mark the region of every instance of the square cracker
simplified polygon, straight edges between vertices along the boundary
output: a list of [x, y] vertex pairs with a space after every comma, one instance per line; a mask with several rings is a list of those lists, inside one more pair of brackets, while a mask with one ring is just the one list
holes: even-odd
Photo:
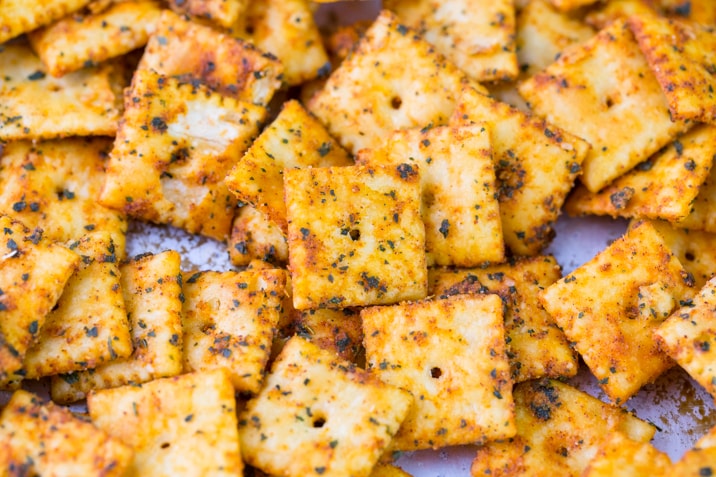
[[515, 402], [517, 434], [514, 438], [501, 442], [490, 443], [479, 449], [470, 472], [475, 477], [487, 475], [500, 476], [516, 475], [533, 476], [557, 475], [579, 477], [601, 445], [612, 431], [619, 431], [637, 442], [648, 442], [656, 432], [655, 428], [621, 408], [607, 404], [579, 390], [561, 382], [548, 379], [517, 384], [513, 393]]
[[[613, 180], [626, 172], [666, 145], [689, 126], [685, 121], [671, 121], [667, 102], [659, 85], [631, 32], [622, 20], [613, 23], [584, 44], [564, 52], [557, 61], [519, 86], [519, 92], [536, 112], [551, 122], [588, 141], [593, 147], [584, 162], [584, 173], [581, 180], [591, 192], [597, 192]], [[628, 129], [622, 126], [629, 123]]]
[[248, 43], [217, 31], [209, 27], [184, 20], [172, 12], [165, 10], [158, 23], [154, 35], [150, 37], [139, 65], [139, 69], [153, 70], [167, 76], [176, 76], [187, 82], [200, 82], [221, 94], [259, 105], [267, 105], [281, 84], [283, 68], [279, 61]]
[[48, 315], [35, 344], [27, 351], [23, 367], [26, 378], [31, 379], [96, 367], [100, 364], [114, 359], [127, 357], [133, 352], [128, 319], [120, 285], [118, 260], [115, 246], [107, 232], [93, 232], [69, 245], [82, 259], [79, 269], [69, 280], [55, 307]]
[[93, 0], [5, 0], [0, 11], [0, 43], [4, 43], [8, 40], [64, 17], [66, 15], [80, 9], [89, 4]]
[[[413, 30], [401, 24], [395, 15], [387, 11], [383, 11], [361, 39], [353, 53], [330, 76], [323, 89], [317, 92], [307, 106], [327, 127], [328, 131], [340, 141], [353, 154], [364, 148], [376, 149], [383, 144], [384, 136], [394, 130], [445, 124], [453, 110], [463, 84], [472, 82], [456, 66], [437, 53], [431, 45], [424, 40]], [[483, 87], [473, 83], [484, 92]]]
[[287, 273], [281, 269], [237, 272], [206, 272], [189, 275], [185, 274], [183, 315], [182, 320], [184, 332], [184, 370], [189, 371], [206, 371], [221, 367], [228, 371], [232, 384], [238, 391], [258, 393], [263, 383], [264, 369], [268, 361], [275, 329], [278, 324], [283, 299], [286, 293]]
[[644, 161], [597, 193], [591, 193], [583, 186], [578, 186], [568, 199], [565, 209], [570, 215], [608, 215], [614, 217], [633, 217], [668, 220], [674, 222], [686, 218], [690, 213], [692, 204], [699, 193], [701, 186], [709, 175], [716, 152], [716, 126], [708, 125], [700, 125], [689, 131], [666, 148]]
[[115, 387], [127, 384], [138, 384], [162, 377], [173, 376], [182, 373], [182, 334], [181, 313], [183, 296], [181, 292], [180, 257], [176, 251], [166, 251], [155, 255], [149, 254], [137, 257], [120, 267], [121, 287], [130, 324], [133, 347], [133, 352], [128, 358], [116, 359], [90, 370], [58, 375], [52, 379], [51, 394], [54, 401], [64, 403], [77, 401], [85, 397], [90, 390]]
[[514, 420], [514, 406], [511, 393], [512, 385], [506, 353], [502, 301], [497, 295], [461, 295], [440, 299], [382, 307], [372, 307], [361, 309], [367, 367], [384, 382], [410, 391], [416, 401], [393, 441], [392, 448], [398, 450], [412, 450], [479, 443], [512, 437], [515, 433]]
[[427, 272], [425, 254], [425, 233], [420, 214], [420, 182], [418, 166], [409, 164], [396, 166], [357, 166], [285, 170], [284, 178], [288, 224], [289, 269], [292, 274], [293, 302], [296, 309], [331, 308], [394, 303], [399, 301], [425, 298], [427, 291]]
[[253, 43], [261, 50], [276, 56], [284, 67], [284, 79], [288, 85], [297, 85], [320, 76], [326, 76], [330, 71], [331, 65], [318, 28], [313, 17], [313, 8], [308, 0], [264, 0], [249, 2], [246, 12], [234, 27], [235, 34]]
[[544, 377], [557, 378], [573, 377], [578, 369], [577, 357], [564, 335], [538, 301], [537, 294], [561, 278], [560, 268], [553, 256], [539, 256], [513, 261], [507, 264], [468, 269], [433, 268], [429, 270], [429, 294], [442, 298], [463, 293], [499, 294], [505, 304], [504, 319], [508, 358], [510, 363], [512, 380], [516, 383]]
[[252, 206], [244, 205], [237, 212], [234, 219], [230, 236], [228, 240], [228, 253], [233, 266], [247, 266], [253, 260], [260, 260], [273, 264], [285, 264], [288, 260], [288, 247], [286, 238], [278, 226], [274, 225], [265, 215]]
[[87, 66], [96, 65], [103, 61], [122, 55], [145, 45], [157, 22], [161, 13], [160, 3], [153, 1], [123, 1], [109, 5], [107, 9], [97, 13], [87, 12], [66, 17], [46, 27], [34, 31], [28, 37], [32, 46], [52, 76], [59, 77]]
[[176, 12], [181, 14], [185, 14], [207, 20], [224, 28], [231, 28], [240, 17], [246, 13], [248, 0], [169, 0], [169, 7]]
[[617, 403], [622, 403], [674, 364], [659, 348], [652, 336], [653, 331], [681, 304], [686, 303], [693, 295], [694, 279], [681, 265], [655, 229], [646, 221], [634, 227], [588, 262], [544, 291], [538, 298], [578, 351], [606, 394]]
[[596, 454], [583, 473], [581, 477], [610, 477], [616, 475], [624, 477], [640, 477], [646, 475], [657, 477], [665, 477], [671, 466], [671, 462], [668, 456], [647, 442], [634, 441], [619, 431], [614, 431], [601, 444]]
[[397, 166], [402, 163], [417, 164], [420, 169], [421, 193], [421, 214], [425, 227], [425, 237], [428, 264], [467, 266], [476, 266], [485, 262], [502, 262], [505, 256], [500, 211], [496, 195], [497, 191], [490, 134], [483, 123], [450, 126], [439, 126], [434, 128], [402, 130], [394, 132], [381, 150], [361, 155], [363, 164]]
[[128, 386], [107, 390], [95, 391], [88, 396], [87, 404], [91, 419], [96, 426], [128, 445], [134, 452], [134, 458], [131, 464], [132, 475], [173, 476], [243, 476], [243, 466], [239, 444], [234, 388], [225, 370], [218, 369], [157, 380], [137, 386]]
[[285, 233], [287, 232], [286, 209], [284, 202], [283, 171], [288, 168], [323, 167], [352, 165], [353, 161], [346, 151], [331, 137], [320, 122], [303, 108], [296, 100], [290, 100], [284, 104], [280, 113], [270, 125], [266, 127], [244, 155], [237, 163], [226, 178], [227, 187], [241, 200], [251, 204], [264, 214]]
[[0, 416], [0, 467], [5, 475], [79, 476], [114, 477], [124, 476], [132, 458], [132, 450], [126, 445], [89, 423], [74, 416], [69, 410], [51, 403], [46, 403], [38, 397], [28, 392], [20, 390], [14, 393]]
[[716, 235], [708, 232], [678, 228], [677, 224], [660, 221], [652, 221], [651, 223], [661, 236], [668, 247], [684, 267], [694, 278], [695, 283], [694, 290], [700, 290], [708, 280], [716, 274], [716, 249], [713, 245], [716, 241]]
[[713, 311], [716, 307], [716, 278], [711, 278], [692, 301], [686, 302], [655, 330], [654, 335], [661, 348], [670, 356], [716, 399], [716, 316]]
[[235, 201], [223, 181], [227, 173], [259, 132], [259, 124], [266, 115], [266, 108], [223, 96], [200, 85], [183, 84], [176, 79], [139, 69], [135, 74], [131, 90], [127, 94], [125, 111], [106, 172], [106, 180], [100, 198], [102, 204], [122, 211], [133, 217], [153, 222], [166, 223], [221, 240], [228, 236], [235, 207]]
[[451, 124], [478, 122], [486, 124], [491, 137], [494, 164], [498, 187], [497, 191], [504, 238], [508, 247], [517, 255], [534, 255], [548, 245], [554, 235], [552, 225], [558, 218], [563, 203], [581, 169], [581, 165], [589, 151], [589, 144], [554, 125], [532, 116], [493, 99], [468, 86], [463, 92], [451, 120]]
[[408, 392], [384, 383], [371, 374], [299, 337], [293, 337], [285, 346], [273, 365], [265, 386], [259, 395], [251, 399], [239, 417], [239, 430], [243, 456], [248, 463], [270, 474], [290, 477], [327, 475], [344, 476], [368, 476], [372, 468], [387, 448], [414, 401]]
[[477, 81], [503, 81], [517, 78], [518, 71], [515, 52], [515, 9], [513, 0], [387, 0], [384, 7], [393, 11], [408, 26], [415, 29], [442, 54]]
[[716, 34], [712, 26], [705, 26], [685, 21], [660, 17], [655, 14], [642, 14], [629, 17], [628, 23], [668, 101], [672, 117], [681, 120], [716, 123], [716, 41]]
[[125, 238], [127, 226], [124, 214], [98, 204], [97, 199], [105, 179], [104, 169], [113, 143], [107, 138], [70, 138], [60, 140], [32, 143], [24, 141], [15, 142], [5, 145], [0, 162], [0, 214], [7, 214], [22, 222], [29, 228], [42, 228], [45, 237], [60, 242], [70, 242], [78, 240], [89, 232], [105, 231], [111, 235], [117, 257], [123, 260], [125, 253]]
[[12, 220], [9, 216], [0, 215], [0, 388], [10, 378], [13, 373], [21, 369], [23, 359], [28, 349], [36, 342], [47, 315], [57, 302], [66, 284], [76, 269], [80, 260], [78, 255], [64, 247], [42, 238], [42, 231], [37, 229], [32, 232], [19, 222]]
[[59, 78], [54, 78], [46, 74], [46, 69], [25, 42], [15, 42], [0, 47], [0, 68], [4, 72], [0, 78], [0, 140], [7, 141], [26, 139], [45, 139], [75, 136], [112, 136], [116, 133], [122, 107], [122, 89], [124, 85], [122, 66], [118, 64], [107, 64], [93, 68], [87, 68]]

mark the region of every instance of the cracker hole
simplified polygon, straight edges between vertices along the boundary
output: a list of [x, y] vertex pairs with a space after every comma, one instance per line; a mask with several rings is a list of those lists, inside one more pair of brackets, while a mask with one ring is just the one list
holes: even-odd
[[399, 110], [402, 105], [402, 99], [398, 96], [394, 96], [391, 100], [391, 106], [392, 108], [397, 110], [398, 108]]
[[312, 425], [313, 425], [314, 428], [321, 428], [325, 425], [326, 421], [324, 417], [316, 417], [313, 421]]
[[160, 445], [161, 450], [162, 449], [166, 449], [170, 447], [170, 443], [166, 442]]
[[437, 367], [433, 367], [430, 372], [432, 378], [437, 379], [441, 377], [442, 375], [442, 371], [441, 369]]
[[695, 259], [695, 257], [693, 253], [691, 252], [686, 252], [685, 255], [685, 259], [689, 261], [694, 261]]
[[350, 238], [354, 241], [356, 241], [360, 239], [360, 231], [357, 229], [351, 229], [349, 233]]

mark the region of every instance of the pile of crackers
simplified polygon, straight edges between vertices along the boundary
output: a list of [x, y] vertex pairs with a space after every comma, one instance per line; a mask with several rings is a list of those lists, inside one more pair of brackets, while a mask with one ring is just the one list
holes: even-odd
[[[0, 389], [13, 392], [0, 415], [0, 475], [185, 475], [406, 476], [392, 461], [399, 452], [478, 443], [472, 475], [712, 475], [716, 470], [716, 428], [675, 463], [649, 443], [658, 429], [625, 410], [625, 403], [647, 384], [678, 364], [716, 398], [716, 177], [716, 7], [711, 0], [386, 0], [376, 19], [347, 25], [316, 26], [317, 4], [306, 0], [38, 0], [0, 3]], [[563, 208], [570, 214], [632, 218], [628, 232], [565, 278], [554, 257], [543, 254]], [[187, 270], [178, 251], [125, 256], [129, 221], [163, 224], [226, 243], [233, 270]], [[566, 383], [578, 370], [580, 357], [611, 402], [604, 403]], [[52, 402], [25, 389], [38, 379], [48, 384]], [[68, 406], [86, 400], [87, 414]]]

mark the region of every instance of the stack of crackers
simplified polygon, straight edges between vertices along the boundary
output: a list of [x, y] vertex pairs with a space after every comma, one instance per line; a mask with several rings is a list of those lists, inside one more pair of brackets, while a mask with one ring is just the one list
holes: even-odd
[[[386, 0], [372, 20], [318, 28], [313, 15], [325, 8], [306, 0], [51, 0], [0, 3], [0, 340], [0, 385], [9, 398], [0, 415], [0, 475], [169, 475], [406, 476], [392, 461], [399, 452], [478, 444], [472, 475], [711, 475], [716, 469], [716, 428], [676, 463], [649, 444], [657, 429], [624, 408], [630, 397], [677, 364], [716, 398], [716, 207], [712, 166], [716, 151], [716, 8], [710, 0], [437, 0]], [[565, 278], [555, 258], [544, 254], [563, 208], [570, 214], [632, 218], [627, 233]], [[234, 270], [184, 269], [178, 251], [125, 255], [129, 222], [152, 222], [225, 243]], [[578, 372], [580, 357], [611, 402], [603, 402], [566, 383]], [[37, 379], [48, 385], [51, 401], [28, 390]]]

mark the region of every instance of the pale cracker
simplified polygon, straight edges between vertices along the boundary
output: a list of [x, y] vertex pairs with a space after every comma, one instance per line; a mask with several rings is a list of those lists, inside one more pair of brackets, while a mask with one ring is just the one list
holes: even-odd
[[285, 170], [284, 176], [288, 223], [289, 269], [292, 275], [293, 303], [296, 309], [321, 308], [340, 308], [376, 304], [387, 304], [405, 300], [425, 298], [427, 291], [427, 272], [425, 254], [425, 233], [420, 214], [420, 182], [418, 165], [402, 164], [396, 167], [357, 166]]
[[239, 429], [243, 456], [248, 463], [268, 473], [290, 477], [327, 475], [346, 476], [368, 476], [408, 413], [413, 400], [408, 392], [384, 383], [371, 374], [299, 337], [293, 337], [286, 345], [274, 363], [266, 385], [258, 396], [250, 400], [239, 418]]
[[226, 370], [218, 369], [157, 380], [137, 386], [128, 386], [89, 393], [87, 402], [90, 415], [95, 425], [126, 444], [135, 452], [131, 466], [132, 475], [150, 475], [160, 477], [197, 476], [202, 475], [238, 477], [244, 475], [239, 444], [234, 390]]
[[230, 236], [228, 240], [228, 253], [233, 266], [248, 266], [252, 260], [260, 260], [274, 264], [285, 264], [288, 260], [288, 246], [284, 235], [278, 226], [274, 225], [265, 215], [252, 206], [244, 205], [237, 212], [234, 219]]
[[66, 15], [80, 9], [89, 4], [93, 0], [5, 0], [0, 11], [0, 43], [4, 43], [8, 40], [64, 17]]
[[538, 298], [578, 351], [606, 394], [617, 403], [623, 403], [644, 385], [652, 381], [673, 365], [672, 360], [659, 349], [652, 336], [653, 331], [681, 304], [685, 303], [696, 293], [693, 289], [694, 280], [670, 251], [656, 230], [646, 221], [634, 227], [588, 262], [545, 290]]
[[283, 171], [288, 168], [323, 167], [352, 165], [353, 161], [346, 151], [331, 137], [319, 121], [309, 113], [294, 99], [283, 104], [281, 112], [270, 125], [266, 127], [244, 155], [237, 163], [226, 178], [227, 187], [241, 200], [251, 204], [264, 214], [285, 233], [287, 232], [286, 209], [284, 202]]
[[[687, 129], [689, 124], [682, 121], [673, 122], [670, 118], [668, 104], [654, 75], [626, 24], [621, 20], [613, 23], [584, 44], [564, 52], [556, 62], [520, 85], [519, 92], [536, 112], [547, 120], [588, 141], [593, 147], [584, 162], [584, 175], [580, 178], [590, 191], [597, 192], [609, 183], [647, 158], [674, 139], [677, 134]], [[628, 129], [622, 126], [629, 123]]]
[[579, 477], [608, 435], [618, 430], [637, 442], [648, 442], [656, 431], [655, 427], [640, 420], [625, 410], [605, 403], [569, 385], [554, 380], [541, 380], [522, 383], [516, 386], [513, 393], [515, 402], [517, 434], [514, 438], [501, 442], [490, 443], [479, 449], [471, 469], [472, 476], [479, 477], [489, 475], [502, 477], [515, 475], [537, 477], [548, 475], [558, 475], [568, 477]]
[[663, 453], [647, 442], [634, 441], [619, 431], [614, 431], [603, 441], [596, 454], [582, 474], [582, 477], [611, 477], [617, 475], [624, 477], [640, 477], [646, 475], [654, 477], [664, 477], [671, 474], [667, 472], [671, 466], [671, 462], [667, 454]]
[[64, 403], [77, 401], [85, 397], [90, 390], [101, 389], [129, 384], [138, 384], [162, 377], [173, 376], [182, 373], [182, 337], [181, 312], [182, 305], [180, 263], [180, 255], [174, 251], [167, 251], [154, 255], [150, 254], [138, 257], [120, 267], [121, 286], [130, 323], [134, 350], [130, 357], [103, 364], [94, 369], [57, 376], [52, 379], [51, 393], [54, 401]]

